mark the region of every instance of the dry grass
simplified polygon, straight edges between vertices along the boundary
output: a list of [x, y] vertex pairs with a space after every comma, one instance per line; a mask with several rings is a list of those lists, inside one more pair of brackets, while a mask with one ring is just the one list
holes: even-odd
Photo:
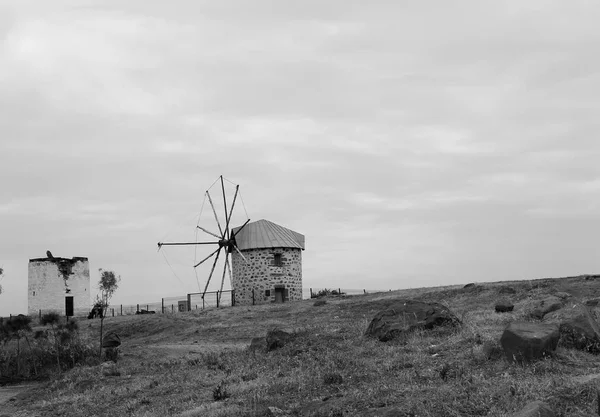
[[[130, 316], [106, 319], [107, 328], [118, 332], [123, 340], [121, 361], [109, 373], [104, 366], [77, 367], [39, 389], [33, 398], [19, 405], [32, 414], [48, 416], [111, 415], [146, 416], [267, 416], [269, 407], [277, 407], [289, 415], [306, 416], [346, 416], [379, 415], [393, 406], [406, 416], [503, 416], [516, 411], [530, 400], [545, 400], [562, 416], [595, 416], [598, 409], [596, 401], [600, 378], [582, 383], [575, 378], [600, 372], [600, 357], [577, 351], [560, 348], [552, 358], [526, 366], [508, 364], [500, 354], [498, 340], [507, 322], [528, 318], [527, 308], [532, 299], [561, 290], [598, 297], [600, 290], [598, 282], [573, 279], [535, 282], [509, 283], [518, 293], [506, 296], [515, 303], [515, 312], [503, 314], [493, 312], [493, 304], [499, 297], [500, 284], [484, 284], [468, 290], [458, 287], [412, 290], [331, 299], [324, 305], [315, 308], [310, 300], [282, 305], [239, 307], [176, 315]], [[445, 303], [464, 321], [461, 327], [414, 332], [406, 340], [384, 343], [362, 336], [374, 314], [400, 296]], [[294, 339], [283, 348], [269, 353], [247, 349], [250, 340], [276, 327], [294, 333]], [[82, 328], [93, 334], [98, 323], [83, 321]]]

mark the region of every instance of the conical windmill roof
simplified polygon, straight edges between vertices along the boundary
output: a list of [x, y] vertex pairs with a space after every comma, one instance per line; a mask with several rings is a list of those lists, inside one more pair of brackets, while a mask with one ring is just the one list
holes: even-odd
[[[263, 248], [278, 248], [283, 247], [305, 249], [305, 236], [269, 221], [263, 219], [257, 221], [248, 223], [235, 237], [236, 245], [240, 250], [256, 249]], [[241, 227], [237, 227], [233, 229], [234, 234]]]

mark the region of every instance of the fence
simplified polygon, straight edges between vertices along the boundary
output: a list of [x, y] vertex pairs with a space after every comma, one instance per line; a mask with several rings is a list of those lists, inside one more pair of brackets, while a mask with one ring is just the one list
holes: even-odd
[[[233, 290], [207, 292], [203, 298], [201, 293], [191, 293], [179, 296], [166, 297], [162, 298], [160, 302], [155, 302], [125, 305], [110, 305], [106, 312], [106, 317], [141, 314], [172, 314], [194, 310], [202, 310], [210, 308], [218, 308], [235, 306], [235, 291]], [[321, 296], [342, 296], [366, 294], [389, 291], [386, 290], [346, 289], [336, 288], [303, 288], [303, 299], [315, 298]], [[79, 317], [83, 317], [88, 315], [89, 311], [76, 310], [75, 315]], [[46, 311], [38, 310], [39, 317], [51, 311], [61, 313], [55, 310], [50, 310]]]
[[110, 306], [106, 316], [130, 315], [135, 314], [151, 314], [155, 313], [170, 314], [195, 310], [211, 308], [230, 307], [235, 305], [235, 292], [232, 290], [218, 291], [206, 292], [204, 298], [201, 293], [191, 293], [179, 296], [165, 297], [161, 299], [161, 302], [137, 304], [133, 305], [124, 305]]
[[356, 289], [327, 288], [309, 288], [307, 294], [305, 291], [305, 298], [316, 298], [322, 296], [339, 296], [360, 295], [369, 294], [388, 291], [389, 290], [378, 290]]

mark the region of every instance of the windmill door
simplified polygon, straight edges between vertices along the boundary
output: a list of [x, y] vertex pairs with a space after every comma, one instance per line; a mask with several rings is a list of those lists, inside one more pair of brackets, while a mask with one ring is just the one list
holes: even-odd
[[69, 296], [65, 297], [65, 310], [66, 314], [64, 314], [68, 317], [72, 317], [74, 314], [74, 297], [72, 296]]
[[275, 303], [283, 303], [285, 299], [284, 294], [285, 289], [283, 288], [275, 288]]

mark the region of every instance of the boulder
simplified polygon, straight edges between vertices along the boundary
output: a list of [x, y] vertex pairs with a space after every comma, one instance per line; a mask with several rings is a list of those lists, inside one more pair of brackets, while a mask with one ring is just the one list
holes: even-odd
[[541, 401], [534, 401], [529, 403], [522, 409], [519, 412], [512, 414], [512, 417], [555, 417], [557, 416], [554, 412], [549, 405]]
[[406, 333], [418, 329], [430, 329], [436, 326], [451, 325], [459, 324], [460, 320], [446, 307], [438, 303], [429, 303], [413, 300], [399, 300], [388, 308], [377, 313], [369, 325], [365, 333], [368, 336], [375, 337], [382, 341], [387, 341]]
[[109, 332], [105, 335], [104, 336], [102, 340], [102, 347], [105, 348], [113, 348], [117, 347], [121, 345], [121, 341], [120, 338], [117, 333], [110, 331], [112, 332]]
[[558, 292], [553, 295], [555, 296], [561, 299], [561, 300], [565, 300], [571, 297], [571, 294], [567, 292]]
[[502, 335], [500, 342], [504, 351], [507, 360], [517, 362], [526, 362], [546, 357], [556, 350], [560, 335], [558, 325], [554, 324], [523, 322], [512, 322], [507, 326]]
[[466, 289], [474, 287], [477, 284], [473, 283], [469, 283], [467, 284], [462, 288]]
[[266, 343], [267, 351], [271, 351], [280, 348], [284, 347], [287, 342], [291, 339], [292, 335], [284, 331], [277, 329], [275, 329], [268, 332], [266, 336]]
[[592, 353], [600, 353], [600, 327], [589, 310], [585, 305], [578, 304], [570, 308], [574, 313], [572, 317], [562, 321], [559, 328], [561, 339], [560, 338], [561, 345], [569, 348], [573, 348], [586, 351]]
[[509, 312], [513, 311], [514, 307], [514, 306], [511, 302], [505, 301], [500, 301], [502, 302], [498, 302], [495, 306], [495, 311], [499, 313]]
[[600, 303], [600, 298], [596, 298], [594, 299], [590, 299], [585, 302], [585, 305], [591, 307], [595, 307], [599, 305]]
[[517, 291], [513, 288], [509, 286], [503, 286], [497, 291], [501, 294], [516, 294]]
[[266, 350], [266, 341], [265, 337], [257, 337], [252, 339], [250, 344], [248, 348], [250, 351], [261, 350]]
[[541, 319], [547, 314], [554, 311], [561, 309], [563, 306], [563, 301], [559, 298], [555, 296], [550, 296], [546, 298], [535, 303], [534, 308], [531, 315], [536, 318]]

